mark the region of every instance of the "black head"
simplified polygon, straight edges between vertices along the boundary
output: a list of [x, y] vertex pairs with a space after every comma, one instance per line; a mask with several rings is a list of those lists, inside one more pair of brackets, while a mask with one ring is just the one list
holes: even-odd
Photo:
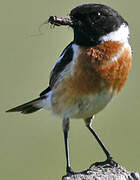
[[126, 21], [118, 14], [118, 12], [109, 7], [105, 5], [97, 4], [85, 4], [83, 5], [78, 6], [72, 10], [70, 13], [70, 17], [72, 22], [71, 28], [72, 27], [74, 31], [74, 42], [79, 45], [88, 46], [90, 46], [95, 45], [99, 43], [99, 38], [109, 33], [117, 30], [123, 24], [124, 24], [128, 25]]

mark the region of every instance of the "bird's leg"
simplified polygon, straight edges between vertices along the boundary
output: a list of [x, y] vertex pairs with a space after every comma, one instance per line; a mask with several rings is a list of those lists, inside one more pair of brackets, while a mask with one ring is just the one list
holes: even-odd
[[85, 119], [86, 126], [94, 136], [100, 146], [104, 152], [107, 158], [105, 161], [101, 162], [97, 162], [92, 165], [95, 165], [96, 166], [108, 164], [112, 166], [117, 166], [118, 165], [113, 159], [111, 155], [107, 149], [98, 136], [94, 130], [92, 126], [92, 122], [93, 118], [87, 118], [89, 119]]
[[66, 160], [66, 164], [67, 162], [66, 166], [66, 170], [67, 174], [72, 173], [74, 172], [72, 171], [70, 162], [69, 149], [68, 135], [69, 127], [69, 120], [70, 119], [66, 118], [64, 119], [63, 120], [63, 126], [64, 140], [65, 146]]

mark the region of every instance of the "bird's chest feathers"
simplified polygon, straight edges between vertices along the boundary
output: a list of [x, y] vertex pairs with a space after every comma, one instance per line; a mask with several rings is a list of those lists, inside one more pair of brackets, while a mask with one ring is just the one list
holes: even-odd
[[77, 49], [78, 53], [78, 55], [74, 60], [74, 71], [73, 75], [69, 77], [69, 82], [72, 88], [72, 89], [76, 90], [77, 89], [79, 94], [83, 93], [83, 94], [87, 93], [88, 94], [96, 92], [102, 91], [103, 88], [107, 88], [113, 90], [117, 91], [116, 92], [120, 91], [124, 84], [127, 78], [130, 69], [131, 63], [131, 50], [129, 44], [126, 44], [118, 42], [107, 41], [93, 48], [87, 48], [81, 47]]

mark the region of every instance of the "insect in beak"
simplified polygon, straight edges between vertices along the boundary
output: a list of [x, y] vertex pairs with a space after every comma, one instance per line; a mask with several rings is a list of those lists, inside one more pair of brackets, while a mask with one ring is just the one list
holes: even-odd
[[73, 24], [71, 19], [70, 16], [67, 16], [63, 17], [65, 16], [60, 17], [54, 16], [50, 16], [49, 20], [48, 18], [48, 23], [49, 23], [56, 26], [63, 26], [61, 25], [65, 26], [69, 25], [67, 26], [72, 26]]

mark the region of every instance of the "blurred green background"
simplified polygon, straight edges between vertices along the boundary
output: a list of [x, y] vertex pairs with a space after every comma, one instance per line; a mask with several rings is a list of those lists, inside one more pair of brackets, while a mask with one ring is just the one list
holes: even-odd
[[[115, 159], [124, 166], [131, 170], [136, 170], [140, 171], [140, 129], [140, 95], [139, 71], [140, 63], [139, 59], [140, 49], [140, 40], [139, 35], [140, 27], [139, 14], [140, 0], [135, 0], [131, 1], [127, 0], [119, 0], [115, 1], [109, 0], [72, 0], [68, 1], [64, 0], [23, 0], [1, 0], [0, 11], [0, 102], [0, 180], [56, 180], [61, 179], [61, 176], [65, 174], [65, 161], [63, 135], [61, 128], [61, 121], [56, 117], [52, 116], [50, 112], [43, 110], [31, 115], [23, 115], [16, 113], [6, 114], [5, 110], [30, 100], [37, 97], [39, 93], [47, 87], [49, 78], [49, 72], [64, 48], [73, 38], [73, 34], [71, 29], [66, 27], [58, 27], [51, 29], [49, 25], [45, 25], [41, 30], [45, 34], [41, 36], [32, 36], [39, 33], [38, 29], [41, 23], [48, 19], [49, 15], [55, 15], [60, 16], [69, 14], [70, 10], [79, 4], [88, 3], [101, 3], [109, 5], [120, 12], [125, 19], [129, 22], [131, 33], [131, 44], [133, 48], [133, 66], [126, 85], [120, 95], [105, 109], [97, 115], [94, 122], [94, 126], [103, 141], [112, 153]], [[96, 161], [103, 160], [105, 157], [95, 140], [86, 128], [83, 121], [71, 119], [70, 142], [70, 151], [72, 166], [75, 171], [79, 171], [88, 168], [90, 164]]]

